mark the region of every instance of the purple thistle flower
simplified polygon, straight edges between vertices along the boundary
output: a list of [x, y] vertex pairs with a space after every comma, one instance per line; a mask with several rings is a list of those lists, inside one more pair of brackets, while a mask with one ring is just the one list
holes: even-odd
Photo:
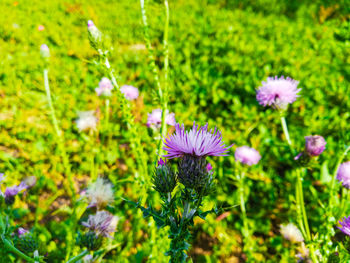
[[288, 77], [286, 79], [282, 75], [279, 79], [277, 76], [273, 77], [268, 77], [266, 82], [264, 81], [262, 82], [262, 86], [257, 89], [256, 94], [256, 98], [260, 105], [267, 106], [274, 106], [279, 109], [284, 109], [287, 105], [292, 103], [299, 97], [298, 93], [302, 90], [297, 88], [299, 82], [292, 79]]
[[343, 220], [344, 221], [339, 221], [339, 224], [342, 226], [340, 227], [336, 227], [339, 229], [345, 234], [349, 236], [350, 236], [350, 215], [348, 218], [344, 217]]
[[[160, 109], [155, 109], [151, 112], [153, 113], [148, 114], [147, 125], [149, 127], [154, 127], [158, 129], [161, 127], [162, 115], [162, 110]], [[175, 115], [175, 113], [170, 113], [170, 115], [168, 109], [166, 112], [165, 121], [168, 125], [173, 126], [176, 124]]]
[[158, 161], [157, 165], [159, 166], [157, 167], [162, 166], [166, 165], [166, 159], [163, 160], [161, 157]]
[[18, 236], [20, 237], [28, 233], [29, 233], [29, 231], [21, 227], [19, 227], [17, 231], [18, 231]]
[[195, 157], [216, 156], [227, 156], [227, 152], [231, 146], [226, 146], [222, 141], [222, 136], [220, 131], [216, 129], [208, 131], [208, 123], [204, 126], [199, 128], [194, 122], [191, 130], [186, 132], [183, 124], [180, 128], [179, 124], [175, 125], [176, 132], [164, 140], [165, 147], [164, 145], [163, 149], [169, 153], [163, 157], [172, 158], [181, 157], [185, 155], [190, 155]]
[[111, 96], [111, 92], [113, 88], [112, 82], [107, 78], [105, 77], [103, 77], [99, 83], [99, 85], [95, 90], [98, 96], [102, 96], [100, 95], [107, 96]]
[[253, 148], [251, 148], [247, 146], [240, 146], [242, 147], [238, 147], [235, 152], [235, 159], [240, 162], [249, 166], [257, 164], [260, 161], [261, 157], [261, 156], [258, 151]]
[[118, 222], [118, 218], [106, 211], [99, 211], [94, 215], [89, 215], [88, 220], [87, 222], [83, 222], [82, 225], [86, 227], [90, 230], [95, 232], [97, 236], [98, 235], [106, 237], [111, 237], [110, 234], [116, 231], [116, 227]]
[[20, 185], [16, 186], [8, 187], [5, 189], [5, 194], [4, 192], [5, 198], [8, 198], [16, 195], [23, 190], [27, 189], [27, 185], [23, 182], [21, 182]]
[[337, 170], [337, 175], [336, 179], [341, 182], [342, 182], [342, 185], [347, 188], [350, 189], [350, 161], [343, 163], [339, 166], [338, 172]]
[[312, 156], [317, 156], [321, 154], [325, 149], [326, 143], [325, 139], [322, 136], [316, 135], [312, 136], [306, 136], [305, 139], [305, 149], [308, 154]]
[[137, 99], [139, 95], [139, 91], [138, 88], [128, 85], [123, 85], [120, 89], [121, 93], [123, 93], [126, 99], [129, 100], [133, 100]]

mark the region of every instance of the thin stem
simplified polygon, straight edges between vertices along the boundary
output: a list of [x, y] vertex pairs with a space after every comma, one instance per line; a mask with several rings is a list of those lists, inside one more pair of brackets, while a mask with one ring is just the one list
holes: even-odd
[[292, 142], [290, 138], [290, 135], [289, 134], [287, 125], [286, 120], [284, 116], [282, 116], [280, 117], [281, 121], [282, 128], [288, 144], [292, 151], [293, 153]]
[[240, 203], [240, 207], [242, 215], [243, 227], [243, 235], [244, 241], [243, 250], [248, 253], [249, 259], [250, 257], [250, 251], [251, 253], [250, 244], [250, 237], [248, 224], [247, 219], [245, 204], [244, 193], [244, 184], [245, 172], [243, 171], [239, 177], [239, 191]]
[[67, 263], [74, 263], [78, 261], [88, 254], [89, 254], [89, 251], [87, 250], [85, 250], [78, 255], [68, 260]]
[[50, 110], [50, 113], [52, 121], [56, 134], [58, 138], [58, 144], [60, 149], [61, 155], [65, 169], [65, 173], [68, 179], [68, 183], [71, 187], [67, 187], [68, 192], [72, 199], [73, 204], [74, 206], [76, 198], [75, 195], [74, 183], [73, 181], [71, 171], [69, 160], [67, 155], [64, 143], [62, 132], [59, 127], [55, 112], [55, 109], [52, 100], [49, 83], [48, 73], [48, 69], [44, 69], [43, 73], [44, 77], [44, 84], [46, 92], [48, 102]]
[[109, 113], [110, 105], [110, 101], [111, 100], [107, 99], [105, 101], [105, 127], [106, 139], [107, 137], [106, 141], [108, 145], [109, 135]]
[[[297, 169], [297, 180], [296, 187], [298, 188], [297, 193], [299, 193], [299, 198], [298, 196], [300, 203], [300, 207], [303, 220], [303, 224], [305, 229], [306, 235], [304, 235], [305, 240], [309, 243], [312, 242], [312, 239], [309, 226], [306, 212], [305, 207], [303, 192], [301, 172], [300, 169]], [[311, 258], [314, 263], [319, 263], [315, 254], [314, 245], [311, 243], [309, 246], [310, 250], [310, 254]]]

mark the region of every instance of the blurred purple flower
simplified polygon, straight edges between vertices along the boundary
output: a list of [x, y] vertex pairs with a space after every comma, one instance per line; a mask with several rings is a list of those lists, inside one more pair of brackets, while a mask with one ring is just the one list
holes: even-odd
[[[162, 114], [162, 110], [160, 109], [155, 109], [151, 112], [153, 113], [148, 114], [147, 125], [149, 127], [154, 127], [158, 129], [161, 127]], [[170, 115], [168, 109], [166, 112], [165, 121], [168, 125], [173, 126], [176, 124], [175, 118], [175, 114], [174, 113], [170, 113]]]
[[128, 85], [123, 85], [120, 89], [121, 93], [123, 93], [126, 99], [129, 100], [133, 100], [137, 99], [139, 95], [139, 91], [138, 88]]
[[4, 173], [0, 173], [0, 182], [3, 181], [5, 176], [4, 177]]
[[92, 39], [95, 43], [99, 43], [101, 41], [102, 35], [101, 33], [95, 25], [92, 20], [88, 20], [87, 25], [88, 29], [88, 33], [89, 32]]
[[348, 218], [344, 217], [343, 220], [344, 221], [339, 221], [339, 224], [342, 226], [340, 227], [336, 227], [339, 229], [345, 234], [349, 236], [350, 236], [350, 215]]
[[242, 147], [238, 147], [235, 152], [235, 159], [240, 162], [249, 166], [257, 164], [260, 161], [261, 157], [261, 156], [258, 151], [253, 148], [251, 148], [247, 146], [240, 146]]
[[292, 79], [288, 77], [286, 79], [282, 75], [279, 79], [277, 76], [273, 77], [268, 77], [266, 82], [264, 81], [262, 82], [262, 86], [257, 89], [256, 94], [256, 98], [260, 105], [267, 106], [274, 106], [277, 108], [282, 109], [286, 107], [287, 105], [292, 103], [299, 97], [298, 93], [302, 89], [297, 89], [298, 84], [299, 82]]
[[306, 136], [305, 139], [305, 149], [308, 154], [312, 156], [317, 156], [321, 154], [325, 149], [326, 143], [325, 139], [322, 136], [316, 135], [312, 136]]
[[98, 96], [111, 96], [111, 92], [113, 88], [112, 82], [107, 78], [105, 77], [103, 77], [99, 83], [99, 85], [95, 90]]
[[20, 185], [16, 186], [8, 187], [5, 189], [5, 193], [4, 194], [5, 198], [8, 198], [16, 195], [23, 190], [27, 189], [27, 185], [23, 182], [21, 182]]
[[184, 155], [189, 155], [197, 157], [214, 156], [227, 156], [227, 151], [232, 146], [227, 146], [223, 143], [222, 138], [221, 132], [216, 128], [213, 130], [208, 131], [208, 124], [200, 128], [194, 122], [191, 130], [186, 132], [183, 124], [180, 128], [179, 124], [175, 125], [176, 132], [164, 140], [165, 147], [164, 145], [163, 149], [169, 153], [163, 157], [172, 158], [180, 157]]
[[210, 172], [213, 168], [211, 164], [209, 162], [206, 167], [207, 172]]
[[28, 233], [29, 231], [21, 227], [19, 227], [17, 231], [18, 231], [18, 236], [20, 237]]
[[337, 175], [336, 179], [341, 182], [343, 186], [349, 189], [350, 189], [350, 161], [343, 163], [339, 166], [337, 173]]
[[118, 222], [118, 218], [106, 211], [99, 211], [94, 215], [89, 215], [88, 220], [87, 222], [83, 222], [82, 225], [86, 227], [90, 230], [95, 232], [97, 236], [98, 235], [106, 237], [111, 237], [110, 234], [116, 231], [116, 227]]

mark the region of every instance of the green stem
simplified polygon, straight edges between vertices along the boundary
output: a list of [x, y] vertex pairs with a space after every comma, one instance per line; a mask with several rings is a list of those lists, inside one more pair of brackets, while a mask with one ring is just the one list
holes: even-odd
[[74, 263], [78, 261], [88, 254], [89, 254], [89, 251], [87, 250], [85, 250], [78, 255], [68, 260], [67, 263]]
[[246, 210], [245, 206], [244, 191], [244, 184], [245, 172], [241, 172], [241, 174], [239, 177], [239, 189], [240, 207], [242, 215], [243, 229], [243, 233], [244, 243], [243, 248], [244, 252], [246, 252], [248, 257], [250, 258], [251, 257], [250, 253], [251, 253], [250, 241], [250, 237], [248, 224]]
[[300, 169], [297, 169], [297, 180], [296, 187], [298, 188], [297, 192], [299, 193], [299, 197], [301, 213], [303, 220], [303, 224], [305, 229], [306, 235], [304, 235], [305, 240], [309, 243], [310, 254], [311, 258], [314, 263], [318, 263], [317, 257], [316, 257], [314, 245], [310, 242], [312, 242], [312, 239], [309, 226], [306, 212], [305, 207], [303, 192], [301, 172]]
[[73, 204], [74, 206], [76, 198], [75, 195], [74, 183], [72, 178], [71, 169], [68, 157], [66, 151], [63, 137], [62, 132], [59, 127], [55, 112], [55, 109], [52, 100], [50, 88], [49, 83], [48, 73], [48, 69], [44, 69], [43, 73], [44, 77], [44, 84], [47, 98], [50, 110], [50, 113], [52, 121], [56, 134], [58, 138], [58, 143], [62, 157], [63, 162], [65, 169], [65, 173], [68, 179], [68, 184], [71, 185], [67, 187], [68, 194], [71, 196]]
[[342, 162], [347, 154], [350, 150], [350, 146], [348, 146], [343, 153], [339, 158], [336, 165], [332, 178], [331, 185], [329, 202], [328, 206], [329, 208], [333, 207], [334, 198], [335, 182], [335, 181], [339, 167]]
[[107, 99], [105, 101], [105, 127], [106, 139], [107, 137], [106, 141], [108, 145], [109, 135], [109, 113], [110, 105], [110, 101], [111, 100]]
[[[168, 82], [169, 60], [168, 36], [169, 28], [169, 22], [170, 18], [168, 1], [164, 0], [165, 12], [165, 22], [163, 42], [164, 57], [164, 84], [163, 89], [160, 81], [158, 69], [156, 65], [152, 47], [150, 39], [149, 30], [145, 5], [145, 0], [140, 0], [142, 20], [144, 29], [144, 36], [149, 55], [150, 65], [152, 69], [154, 80], [156, 84], [161, 105], [162, 113], [161, 123], [161, 127], [160, 134], [163, 139], [167, 134], [166, 114], [168, 109]], [[158, 155], [162, 155], [163, 152], [162, 147], [163, 143], [162, 138], [158, 144]]]
[[281, 119], [281, 123], [284, 135], [285, 135], [286, 139], [286, 140], [293, 155], [295, 155], [295, 152], [292, 145], [292, 141], [291, 141], [289, 133], [288, 128], [285, 117], [282, 114], [280, 118]]
[[14, 248], [13, 244], [2, 235], [1, 238], [4, 244], [7, 249], [15, 254], [21, 258], [29, 262], [37, 262], [34, 259], [26, 255], [15, 247]]

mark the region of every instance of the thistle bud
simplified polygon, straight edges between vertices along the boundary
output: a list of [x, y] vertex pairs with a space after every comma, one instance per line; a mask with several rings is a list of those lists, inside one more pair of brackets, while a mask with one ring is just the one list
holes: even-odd
[[102, 244], [103, 238], [102, 236], [98, 235], [94, 232], [93, 231], [89, 231], [81, 237], [80, 243], [89, 250], [91, 251], [95, 251], [99, 249], [100, 248]]
[[14, 237], [13, 242], [15, 246], [16, 247], [21, 251], [27, 254], [33, 253], [35, 251], [39, 249], [39, 243], [35, 237], [28, 231], [22, 228], [19, 228], [18, 231], [18, 235]]
[[155, 170], [154, 177], [153, 175], [152, 181], [154, 185], [154, 189], [160, 193], [163, 194], [171, 193], [174, 189], [177, 183], [176, 176], [174, 172], [169, 165], [166, 164], [166, 160], [161, 159], [158, 161], [158, 165]]
[[50, 57], [50, 51], [47, 45], [46, 44], [42, 44], [40, 48], [40, 53], [42, 57], [42, 58], [47, 59]]
[[311, 156], [319, 156], [325, 149], [326, 143], [325, 139], [321, 136], [317, 135], [313, 136], [306, 136], [305, 139], [305, 151]]
[[89, 38], [93, 47], [96, 49], [98, 49], [98, 47], [101, 43], [102, 39], [102, 34], [95, 25], [92, 20], [89, 20], [87, 24], [88, 28], [89, 36]]
[[190, 189], [194, 189], [197, 193], [204, 196], [209, 194], [210, 190], [214, 187], [213, 173], [211, 170], [211, 166], [206, 162], [205, 158], [201, 158], [195, 157], [189, 155], [185, 155], [179, 163], [178, 168], [179, 174], [178, 172], [179, 181], [186, 187]]

